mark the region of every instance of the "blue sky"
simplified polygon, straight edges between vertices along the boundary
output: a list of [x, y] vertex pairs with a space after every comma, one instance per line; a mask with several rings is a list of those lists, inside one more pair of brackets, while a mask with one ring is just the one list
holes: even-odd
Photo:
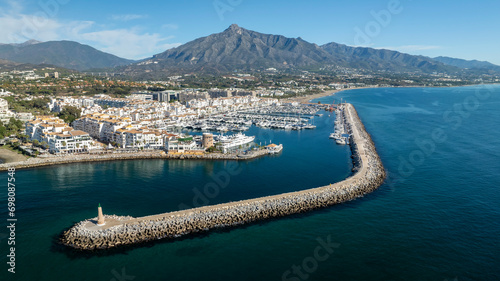
[[332, 0], [289, 1], [231, 0], [138, 1], [93, 0], [0, 0], [0, 43], [22, 42], [32, 38], [40, 41], [59, 40], [73, 40], [122, 57], [134, 59], [144, 58], [203, 36], [222, 31], [234, 22], [242, 27], [264, 33], [279, 34], [291, 37], [299, 37], [319, 45], [331, 42], [391, 49], [413, 54], [419, 54], [433, 57], [441, 55], [469, 59], [486, 60], [500, 65], [500, 1], [473, 1], [385, 0], [381, 1], [357, 0], [342, 1]]

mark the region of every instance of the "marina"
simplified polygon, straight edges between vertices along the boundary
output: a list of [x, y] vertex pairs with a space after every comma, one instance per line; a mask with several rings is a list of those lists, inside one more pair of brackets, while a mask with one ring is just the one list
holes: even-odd
[[201, 131], [232, 132], [240, 132], [247, 131], [253, 125], [263, 128], [267, 128], [289, 130], [294, 130], [313, 129], [317, 127], [314, 124], [314, 117], [320, 115], [319, 111], [326, 106], [314, 104], [307, 104], [291, 103], [289, 104], [284, 104], [265, 106], [258, 109], [237, 111], [224, 114], [219, 114], [211, 115], [192, 120], [184, 120], [174, 124], [169, 124], [165, 127], [170, 129], [174, 128]]
[[[282, 142], [285, 148], [279, 157], [265, 157], [250, 161], [153, 159], [65, 164], [43, 168], [16, 170], [17, 197], [20, 207], [16, 237], [22, 246], [16, 254], [19, 264], [30, 265], [31, 270], [21, 270], [16, 274], [19, 280], [119, 280], [110, 272], [113, 268], [120, 274], [123, 266], [127, 275], [141, 279], [156, 280], [166, 275], [173, 280], [204, 280], [209, 276], [222, 281], [228, 275], [237, 276], [250, 265], [262, 267], [239, 280], [280, 280], [284, 270], [310, 256], [318, 244], [317, 239], [339, 245], [328, 260], [321, 263], [312, 279], [317, 280], [369, 280], [375, 276], [381, 280], [403, 279], [408, 280], [495, 280], [498, 275], [498, 226], [496, 218], [499, 213], [497, 183], [500, 179], [498, 158], [493, 154], [499, 136], [498, 132], [489, 130], [499, 118], [499, 111], [495, 109], [500, 97], [498, 90], [491, 94], [489, 101], [463, 121], [463, 128], [476, 127], [483, 143], [449, 127], [443, 128], [449, 140], [436, 146], [436, 153], [426, 159], [427, 167], [415, 167], [415, 173], [404, 182], [397, 179], [400, 156], [407, 158], [418, 146], [408, 146], [417, 136], [427, 140], [439, 114], [451, 108], [479, 90], [483, 98], [489, 93], [477, 87], [443, 89], [429, 88], [379, 89], [347, 91], [341, 96], [353, 103], [367, 131], [371, 134], [388, 175], [385, 183], [377, 190], [359, 199], [308, 213], [295, 215], [282, 219], [273, 219], [237, 227], [184, 236], [174, 240], [165, 239], [134, 247], [120, 247], [100, 253], [87, 253], [57, 244], [57, 238], [63, 230], [80, 221], [97, 216], [97, 205], [101, 203], [105, 217], [115, 214], [120, 217], [140, 217], [186, 209], [178, 206], [183, 204], [190, 208], [206, 204], [221, 204], [323, 186], [345, 179], [351, 172], [349, 146], [337, 145], [327, 136], [333, 132], [334, 118], [325, 113], [323, 117], [315, 116], [316, 129], [296, 133], [292, 131], [261, 129], [254, 126], [244, 133], [258, 137], [272, 132], [277, 143]], [[217, 183], [211, 178], [233, 170], [243, 172], [231, 175], [229, 184], [215, 197], [193, 201], [195, 187], [205, 196], [204, 185]], [[387, 251], [396, 245], [404, 245], [407, 251]], [[320, 99], [323, 104], [331, 104], [334, 97]], [[420, 105], [408, 112], [408, 103]], [[402, 129], [393, 131], [387, 121]], [[59, 270], [53, 270], [54, 261], [61, 265]], [[439, 106], [431, 105], [434, 100], [440, 100]], [[8, 181], [5, 171], [3, 180]]]
[[346, 117], [345, 129], [352, 133], [354, 140], [351, 144], [351, 148], [355, 173], [343, 181], [327, 186], [271, 196], [168, 213], [137, 218], [123, 217], [125, 218], [109, 217], [110, 224], [102, 226], [97, 226], [92, 219], [78, 223], [63, 234], [60, 242], [67, 246], [84, 250], [106, 249], [121, 246], [168, 238], [172, 239], [184, 235], [204, 231], [215, 228], [237, 225], [254, 221], [289, 215], [352, 200], [374, 190], [380, 186], [385, 178], [385, 173], [384, 169], [369, 135], [365, 130], [353, 106], [345, 103]]

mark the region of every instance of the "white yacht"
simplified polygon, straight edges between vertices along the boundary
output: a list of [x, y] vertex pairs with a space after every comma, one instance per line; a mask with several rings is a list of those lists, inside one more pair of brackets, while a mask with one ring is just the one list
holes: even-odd
[[247, 136], [241, 133], [237, 133], [237, 134], [227, 136], [223, 136], [223, 135], [217, 137], [218, 143], [218, 148], [222, 149], [224, 153], [228, 151], [229, 149], [234, 148], [245, 145], [254, 141], [255, 137], [256, 136]]
[[343, 138], [337, 138], [336, 140], [336, 144], [343, 145], [347, 144], [346, 143], [345, 139]]

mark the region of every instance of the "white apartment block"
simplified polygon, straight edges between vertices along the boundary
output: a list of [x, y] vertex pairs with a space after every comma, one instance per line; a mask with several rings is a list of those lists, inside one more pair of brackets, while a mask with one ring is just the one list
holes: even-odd
[[116, 145], [122, 148], [134, 148], [157, 149], [163, 149], [166, 132], [159, 130], [152, 130], [144, 128], [139, 129], [118, 129], [113, 135], [112, 141], [116, 143]]
[[27, 122], [26, 127], [26, 133], [32, 141], [36, 140], [40, 143], [46, 143], [51, 153], [65, 153], [84, 152], [93, 149], [98, 149], [102, 147], [92, 139], [88, 133], [79, 130], [75, 130], [71, 127], [70, 127], [62, 120], [57, 117], [49, 116], [39, 116], [33, 121]]
[[100, 140], [106, 142], [110, 142], [114, 133], [119, 129], [130, 125], [132, 121], [130, 117], [121, 117], [98, 113], [86, 115], [72, 122], [74, 128], [88, 133], [92, 137]]

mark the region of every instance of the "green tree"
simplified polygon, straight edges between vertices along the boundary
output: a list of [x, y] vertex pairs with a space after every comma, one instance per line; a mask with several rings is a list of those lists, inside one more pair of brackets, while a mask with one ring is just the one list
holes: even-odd
[[7, 130], [5, 126], [1, 125], [0, 126], [0, 138], [3, 138], [8, 135], [7, 132]]
[[70, 123], [79, 118], [80, 118], [81, 112], [82, 111], [78, 108], [73, 106], [67, 106], [63, 108], [63, 109], [58, 115], [59, 118], [63, 119], [66, 123]]

